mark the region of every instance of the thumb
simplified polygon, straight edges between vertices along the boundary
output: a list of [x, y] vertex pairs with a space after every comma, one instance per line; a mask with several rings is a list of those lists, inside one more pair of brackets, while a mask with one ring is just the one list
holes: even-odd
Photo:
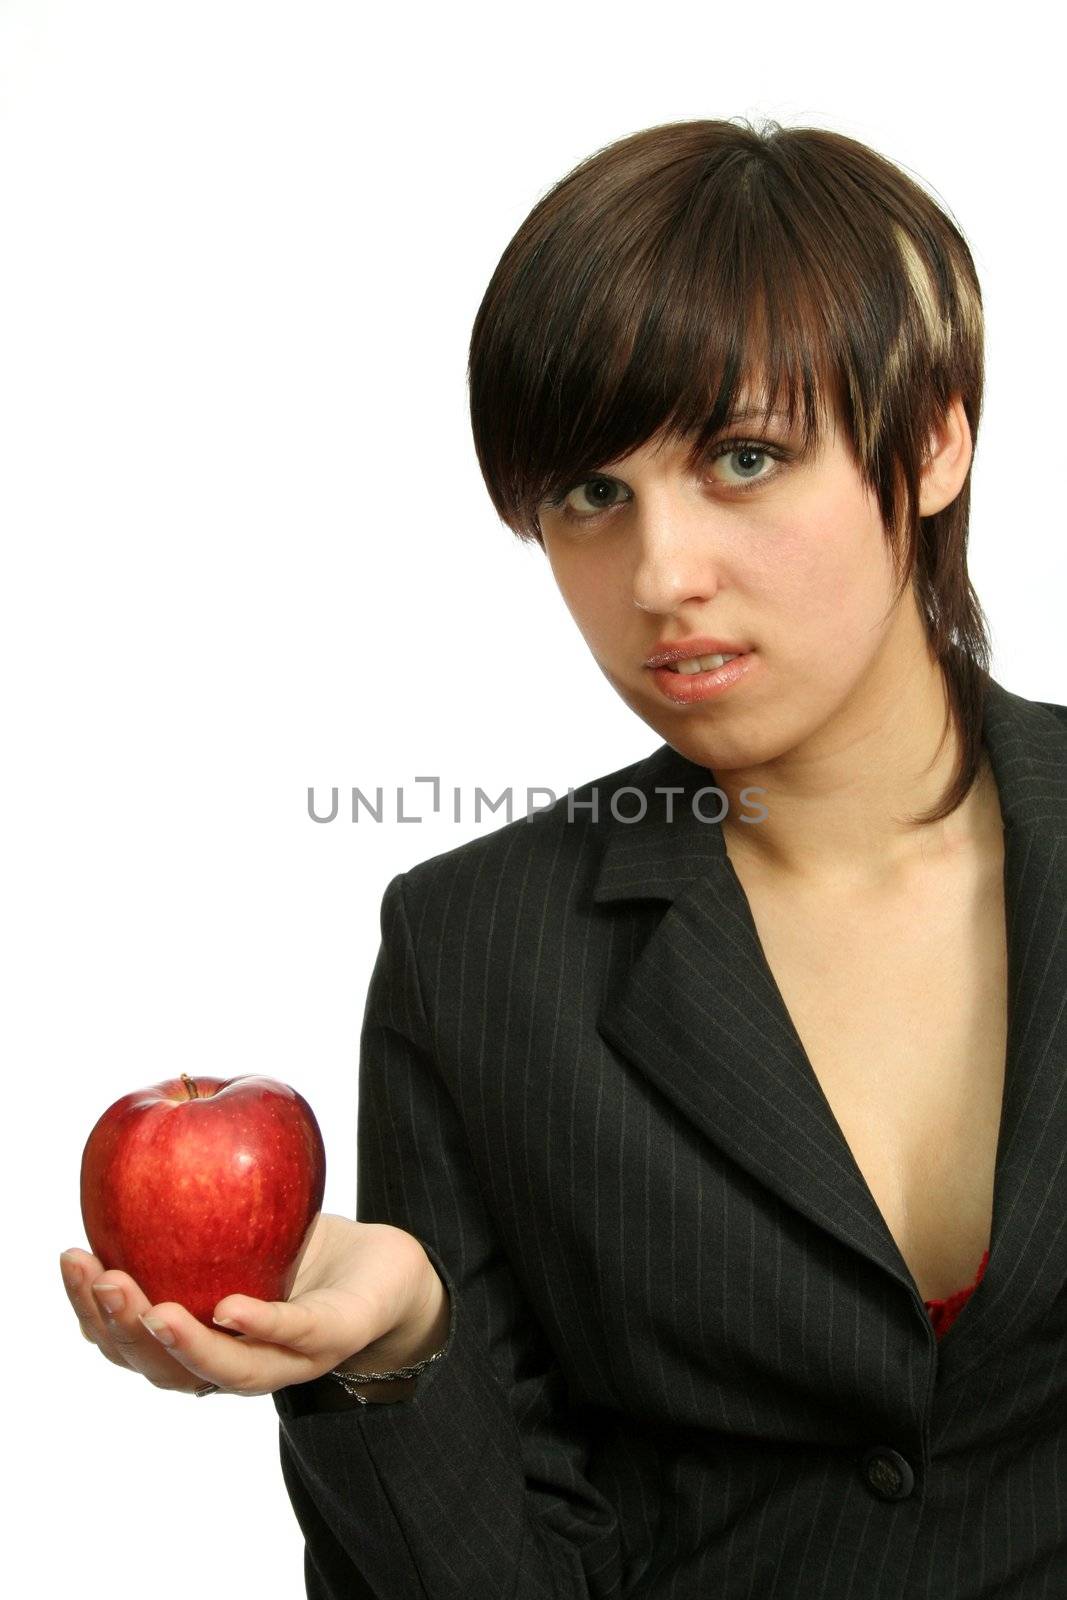
[[309, 1293], [288, 1301], [266, 1301], [243, 1295], [228, 1296], [216, 1304], [212, 1319], [216, 1325], [235, 1333], [286, 1347], [315, 1358], [332, 1357], [339, 1351], [343, 1357], [358, 1351], [375, 1336], [366, 1314], [360, 1315], [359, 1305], [342, 1308], [331, 1297]]

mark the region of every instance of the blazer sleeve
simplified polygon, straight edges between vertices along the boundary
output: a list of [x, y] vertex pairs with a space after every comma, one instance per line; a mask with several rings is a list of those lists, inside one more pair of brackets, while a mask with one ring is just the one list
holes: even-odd
[[450, 1324], [443, 1356], [421, 1374], [410, 1399], [340, 1411], [292, 1415], [285, 1388], [276, 1392], [283, 1478], [304, 1538], [308, 1600], [481, 1600], [621, 1600], [623, 1566], [618, 1513], [586, 1476], [592, 1442], [568, 1406], [566, 1381], [505, 1256], [472, 1168], [462, 1119], [435, 1063], [400, 873], [386, 887], [381, 908], [382, 940], [368, 991], [360, 1042], [357, 1144], [357, 1218], [401, 1227], [419, 1239], [449, 1292]]

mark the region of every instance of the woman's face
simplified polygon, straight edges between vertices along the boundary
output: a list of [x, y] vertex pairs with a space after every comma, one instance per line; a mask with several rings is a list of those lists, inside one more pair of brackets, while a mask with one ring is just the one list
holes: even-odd
[[[570, 489], [560, 505], [539, 510], [546, 553], [561, 594], [601, 670], [627, 704], [666, 741], [694, 762], [725, 770], [769, 761], [800, 744], [863, 689], [892, 694], [914, 666], [921, 625], [911, 588], [894, 608], [894, 573], [877, 502], [862, 482], [846, 439], [829, 418], [818, 452], [801, 462], [801, 439], [779, 416], [762, 426], [758, 419], [737, 420], [714, 440], [700, 470], [686, 475], [682, 448], [652, 442]], [[649, 669], [644, 663], [655, 650], [704, 636], [741, 646], [748, 657], [744, 670], [724, 693], [683, 703], [678, 696], [709, 681]]]

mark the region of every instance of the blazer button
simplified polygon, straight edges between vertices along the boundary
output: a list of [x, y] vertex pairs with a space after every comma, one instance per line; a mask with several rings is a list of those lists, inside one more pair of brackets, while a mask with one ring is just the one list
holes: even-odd
[[890, 1447], [876, 1446], [865, 1451], [861, 1459], [861, 1469], [866, 1483], [877, 1495], [887, 1500], [897, 1500], [905, 1498], [912, 1492], [914, 1485], [914, 1474], [908, 1461], [898, 1452]]

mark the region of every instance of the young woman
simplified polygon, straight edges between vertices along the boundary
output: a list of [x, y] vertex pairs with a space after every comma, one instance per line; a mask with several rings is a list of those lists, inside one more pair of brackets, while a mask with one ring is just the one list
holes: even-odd
[[[394, 1404], [365, 1405], [328, 1374], [275, 1387], [285, 1482], [306, 1539], [308, 1596], [603, 1600], [760, 1594], [1020, 1600], [1067, 1591], [1067, 931], [1067, 707], [1015, 696], [990, 678], [988, 633], [966, 571], [970, 473], [982, 405], [981, 294], [965, 239], [925, 191], [877, 153], [829, 131], [703, 121], [651, 128], [595, 153], [541, 199], [502, 255], [473, 328], [470, 374], [473, 437], [490, 497], [507, 526], [542, 546], [567, 606], [605, 677], [662, 742], [643, 760], [573, 791], [549, 809], [417, 865], [389, 882], [361, 1042], [357, 1216], [418, 1241], [430, 1266], [404, 1337], [378, 1347], [419, 1367]], [[202, 1354], [192, 1372], [225, 1378]]]

